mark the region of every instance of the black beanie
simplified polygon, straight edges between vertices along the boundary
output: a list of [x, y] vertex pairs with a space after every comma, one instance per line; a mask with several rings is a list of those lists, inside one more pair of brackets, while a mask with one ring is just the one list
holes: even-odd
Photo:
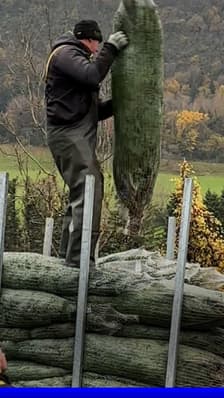
[[97, 40], [101, 43], [103, 39], [102, 34], [98, 25], [96, 21], [90, 20], [82, 20], [75, 25], [73, 32], [76, 38], [80, 40], [83, 39], [90, 39]]

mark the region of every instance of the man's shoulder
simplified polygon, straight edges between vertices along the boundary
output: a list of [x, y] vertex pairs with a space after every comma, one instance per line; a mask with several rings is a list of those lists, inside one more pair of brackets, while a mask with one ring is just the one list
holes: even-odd
[[72, 58], [77, 57], [75, 56], [80, 57], [80, 56], [88, 59], [90, 55], [89, 55], [87, 51], [77, 44], [76, 43], [72, 44], [63, 44], [58, 47], [58, 51], [56, 51], [57, 58], [60, 59], [60, 58], [63, 59], [67, 57], [69, 57], [69, 59], [72, 55]]

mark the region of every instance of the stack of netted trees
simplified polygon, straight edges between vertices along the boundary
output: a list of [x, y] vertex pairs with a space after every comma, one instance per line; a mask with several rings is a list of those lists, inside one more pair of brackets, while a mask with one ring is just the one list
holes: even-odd
[[[156, 253], [148, 252], [142, 249], [137, 249], [100, 259], [97, 268], [90, 275], [83, 386], [164, 386], [165, 378], [170, 321], [173, 296], [173, 279], [175, 275], [175, 263], [166, 260]], [[79, 271], [64, 266], [55, 258], [49, 258], [38, 254], [6, 253], [4, 257], [3, 280], [3, 287], [0, 304], [0, 344], [6, 352], [9, 362], [8, 373], [16, 386], [71, 386], [77, 287]], [[197, 285], [202, 285], [207, 289], [185, 283], [185, 290], [180, 348], [177, 375], [177, 386], [224, 386], [224, 333], [223, 328], [224, 294], [210, 289], [222, 289], [224, 284], [223, 276], [211, 268], [202, 270], [198, 265], [188, 264], [186, 274], [186, 282]]]

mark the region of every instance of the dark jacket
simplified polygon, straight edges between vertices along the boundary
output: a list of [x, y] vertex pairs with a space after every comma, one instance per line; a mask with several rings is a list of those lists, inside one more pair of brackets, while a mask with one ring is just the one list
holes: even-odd
[[[46, 87], [45, 91], [47, 112], [47, 121], [50, 126], [74, 125], [81, 120], [88, 112], [91, 107], [96, 113], [92, 118], [99, 120], [105, 119], [112, 115], [112, 103], [110, 100], [103, 103], [98, 102], [99, 83], [104, 79], [112, 64], [117, 53], [116, 48], [109, 43], [105, 43], [95, 60], [91, 62], [91, 54], [88, 48], [75, 38], [73, 34], [69, 32], [57, 40], [52, 49], [52, 51], [57, 47], [63, 45], [53, 56], [50, 62], [46, 79]], [[94, 101], [96, 107], [92, 106]]]

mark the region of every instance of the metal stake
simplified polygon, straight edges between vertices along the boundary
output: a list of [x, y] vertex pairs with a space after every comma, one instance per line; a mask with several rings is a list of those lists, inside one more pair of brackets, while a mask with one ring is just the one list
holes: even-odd
[[51, 252], [52, 242], [53, 233], [54, 219], [52, 218], [46, 218], [45, 227], [44, 243], [43, 248], [43, 255], [50, 256], [51, 256]]
[[168, 230], [167, 241], [167, 245], [166, 258], [169, 260], [174, 260], [175, 245], [176, 233], [176, 218], [174, 217], [169, 217], [168, 222]]
[[191, 215], [192, 193], [192, 187], [193, 183], [191, 178], [185, 179], [182, 210], [179, 240], [178, 256], [177, 261], [177, 271], [175, 281], [175, 286], [173, 303], [171, 325], [169, 344], [168, 355], [167, 371], [166, 376], [166, 387], [174, 387], [176, 379], [176, 371], [178, 352], [178, 348], [180, 329], [182, 306], [183, 301], [184, 285], [185, 268], [188, 246], [189, 235], [190, 219]]
[[90, 251], [91, 243], [92, 223], [93, 213], [94, 195], [94, 191], [95, 177], [91, 175], [86, 175], [84, 207], [83, 222], [82, 235], [81, 250], [80, 267], [79, 282], [77, 306], [76, 323], [75, 341], [74, 356], [73, 368], [72, 383], [72, 387], [81, 387], [82, 381], [82, 375], [83, 355], [85, 331], [85, 327], [87, 303], [88, 290], [89, 270]]
[[1, 290], [2, 276], [3, 261], [4, 245], [5, 232], [6, 218], [7, 201], [8, 189], [8, 173], [4, 172], [3, 172], [1, 173], [0, 174], [0, 288]]

